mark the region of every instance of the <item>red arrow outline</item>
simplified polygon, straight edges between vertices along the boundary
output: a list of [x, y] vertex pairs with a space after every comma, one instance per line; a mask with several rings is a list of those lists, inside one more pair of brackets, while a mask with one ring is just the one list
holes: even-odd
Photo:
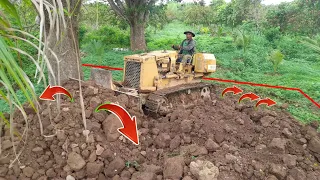
[[229, 92], [233, 92], [234, 96], [235, 95], [243, 92], [244, 91], [236, 86], [234, 86], [232, 87], [226, 88], [222, 93], [222, 95], [223, 97], [225, 93]]
[[[319, 108], [320, 108], [320, 104], [318, 103], [314, 100], [307, 94], [305, 92], [298, 88], [293, 88], [282, 86], [277, 86], [265, 84], [261, 84], [250, 82], [246, 82], [233, 80], [229, 80], [217, 78], [214, 78], [204, 77], [201, 79], [205, 80], [216, 81], [228, 83], [242, 84], [244, 85], [257, 86], [270, 88], [281, 89], [285, 90], [296, 91], [303, 95], [306, 98], [312, 103]], [[111, 70], [118, 71], [123, 71], [123, 68], [118, 68], [107, 66], [101, 66], [89, 64], [82, 64], [82, 66], [99, 68]]]
[[[106, 103], [101, 105], [97, 107], [95, 111], [97, 112], [101, 110], [106, 110], [117, 116], [121, 123], [123, 127], [117, 129], [119, 133], [120, 133], [125, 137], [136, 145], [139, 145], [139, 136], [137, 126], [136, 117], [134, 116], [131, 117], [127, 110], [125, 109], [121, 106], [120, 105], [109, 102]], [[135, 130], [135, 134], [128, 134], [131, 133], [133, 132], [127, 132], [131, 130]], [[134, 129], [131, 129], [133, 124], [131, 123], [134, 123]], [[129, 122], [132, 121], [134, 122]], [[132, 137], [135, 136], [137, 137]]]
[[[61, 86], [52, 86], [48, 85], [47, 87], [42, 93], [39, 98], [39, 99], [44, 100], [51, 101], [55, 101], [55, 100], [54, 96], [58, 94], [62, 94], [68, 96], [71, 100], [72, 103], [74, 100], [72, 96], [68, 91], [68, 90]], [[50, 94], [45, 94], [48, 93]], [[52, 96], [51, 94], [52, 92]]]
[[295, 91], [297, 91], [307, 98], [310, 101], [319, 108], [320, 108], [320, 104], [318, 103], [314, 100], [308, 95], [300, 89], [298, 88], [293, 88], [281, 86], [277, 86], [265, 84], [260, 84], [249, 82], [244, 82], [232, 80], [228, 80], [217, 78], [212, 78], [204, 77], [201, 79], [205, 80], [216, 81], [230, 83], [241, 84], [253, 86], [257, 86], [270, 88], [281, 89]]
[[[260, 97], [257, 95], [251, 92], [252, 93], [249, 93], [245, 94], [240, 97], [238, 102], [240, 103], [243, 99], [250, 98], [252, 102], [253, 101], [258, 100]], [[256, 97], [251, 97], [254, 96]]]
[[257, 107], [263, 104], [267, 104], [268, 108], [269, 107], [273, 106], [277, 104], [276, 102], [269, 98], [264, 98], [266, 99], [262, 99], [257, 102], [256, 107]]

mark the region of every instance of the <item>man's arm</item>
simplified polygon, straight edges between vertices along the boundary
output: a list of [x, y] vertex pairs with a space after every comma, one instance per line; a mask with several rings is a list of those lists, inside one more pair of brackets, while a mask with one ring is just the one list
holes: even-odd
[[180, 50], [180, 46], [178, 45], [172, 45], [172, 48], [175, 50]]
[[195, 42], [193, 39], [191, 42], [190, 41], [188, 45], [184, 47], [182, 45], [181, 49], [184, 50], [189, 51], [195, 47]]

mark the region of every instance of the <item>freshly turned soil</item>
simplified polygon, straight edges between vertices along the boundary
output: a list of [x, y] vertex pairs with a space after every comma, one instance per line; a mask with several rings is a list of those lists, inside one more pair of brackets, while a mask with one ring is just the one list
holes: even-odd
[[[278, 179], [295, 180], [320, 180], [320, 136], [315, 129], [319, 126], [316, 122], [306, 125], [301, 124], [288, 113], [276, 107], [270, 108], [260, 107], [255, 109], [252, 102], [245, 100], [240, 105], [237, 101], [239, 97], [228, 94], [221, 98], [221, 89], [215, 87], [212, 92], [211, 99], [200, 99], [177, 102], [172, 113], [157, 119], [147, 116], [140, 112], [138, 100], [97, 86], [90, 82], [83, 83], [84, 100], [87, 122], [87, 128], [90, 132], [87, 139], [83, 134], [84, 127], [79, 99], [79, 91], [78, 82], [70, 81], [63, 86], [74, 96], [75, 102], [71, 102], [67, 97], [63, 96], [61, 106], [61, 113], [57, 116], [57, 107], [54, 101], [48, 108], [48, 102], [41, 101], [41, 116], [45, 135], [57, 134], [53, 137], [43, 137], [40, 133], [38, 118], [31, 108], [26, 106], [26, 111], [28, 115], [28, 123], [27, 140], [16, 144], [16, 152], [23, 151], [18, 160], [9, 168], [10, 160], [15, 160], [9, 130], [5, 127], [1, 137], [2, 153], [0, 157], [0, 180], [5, 179], [96, 179], [101, 180], [106, 179], [125, 180], [132, 179], [137, 180], [184, 179], [184, 180], [200, 178], [190, 171], [190, 163], [198, 160], [209, 161], [217, 167], [219, 171], [218, 180]], [[116, 116], [106, 111], [95, 112], [95, 107], [107, 101], [117, 103], [126, 108], [130, 114], [137, 117], [140, 145], [137, 146], [122, 136], [117, 130], [122, 125]], [[22, 134], [26, 125], [21, 114], [15, 113], [15, 128]]]

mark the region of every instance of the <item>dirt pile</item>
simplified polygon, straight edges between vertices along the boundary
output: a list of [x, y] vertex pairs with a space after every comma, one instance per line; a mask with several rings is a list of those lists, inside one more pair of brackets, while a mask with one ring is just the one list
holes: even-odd
[[[288, 114], [284, 112], [259, 109], [254, 109], [250, 103], [238, 104], [236, 99], [230, 96], [220, 99], [220, 90], [213, 90], [211, 100], [198, 99], [192, 102], [195, 106], [186, 106], [184, 101], [169, 115], [156, 119], [145, 116], [139, 112], [139, 104], [135, 99], [129, 98], [125, 95], [117, 95], [112, 91], [102, 89], [90, 83], [83, 84], [86, 111], [87, 127], [90, 133], [87, 139], [83, 134], [83, 126], [81, 110], [79, 102], [79, 89], [76, 82], [68, 82], [65, 86], [74, 96], [76, 102], [72, 103], [67, 98], [63, 98], [61, 115], [50, 120], [50, 116], [55, 117], [57, 113], [56, 105], [51, 105], [49, 110], [44, 102], [41, 114], [46, 135], [57, 133], [54, 137], [41, 137], [38, 120], [33, 110], [28, 109], [29, 123], [28, 140], [18, 161], [9, 169], [10, 160], [14, 159], [12, 144], [7, 128], [1, 137], [2, 149], [0, 164], [0, 179], [64, 179], [71, 180], [76, 179], [153, 180], [170, 179], [174, 180], [178, 179], [189, 180], [195, 179], [206, 180], [238, 179], [299, 180], [305, 179], [312, 180], [320, 180], [320, 136], [315, 129], [319, 126], [315, 123], [304, 127]], [[116, 129], [122, 125], [117, 117], [107, 112], [95, 112], [94, 110], [97, 106], [106, 101], [117, 102], [138, 118], [140, 145], [136, 146], [118, 133]], [[21, 115], [17, 115], [15, 127], [18, 129], [26, 125], [22, 120]], [[23, 143], [17, 146], [17, 151], [22, 148]]]

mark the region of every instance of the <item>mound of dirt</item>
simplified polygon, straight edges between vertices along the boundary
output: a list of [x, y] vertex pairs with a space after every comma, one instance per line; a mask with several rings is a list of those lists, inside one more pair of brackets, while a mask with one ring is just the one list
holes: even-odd
[[[279, 179], [294, 180], [320, 180], [320, 136], [315, 129], [319, 126], [315, 123], [308, 126], [302, 125], [287, 113], [273, 109], [254, 109], [250, 103], [238, 104], [237, 100], [231, 95], [223, 99], [219, 97], [221, 90], [217, 89], [212, 92], [210, 100], [197, 99], [190, 105], [186, 106], [184, 101], [165, 117], [156, 119], [143, 115], [139, 110], [139, 103], [136, 99], [123, 95], [117, 95], [112, 91], [100, 88], [89, 82], [83, 84], [84, 100], [86, 112], [87, 128], [90, 132], [87, 139], [83, 134], [84, 129], [79, 99], [79, 90], [78, 83], [71, 81], [64, 85], [73, 95], [75, 99], [74, 103], [63, 97], [60, 115], [57, 117], [57, 107], [53, 102], [49, 107], [47, 102], [42, 102], [41, 117], [45, 135], [57, 134], [52, 137], [43, 137], [40, 133], [38, 118], [31, 108], [27, 108], [29, 121], [27, 125], [20, 114], [16, 114], [14, 127], [23, 135], [22, 128], [28, 126], [28, 141], [17, 143], [19, 139], [15, 138], [15, 152], [23, 151], [19, 159], [12, 163], [15, 157], [9, 130], [5, 128], [1, 138], [2, 151], [0, 155], [0, 178], [9, 180], [20, 179], [64, 179], [71, 180], [76, 179], [151, 180], [176, 180], [180, 179], [187, 180], [197, 179], [202, 180], [262, 179], [275, 180]], [[140, 145], [136, 146], [118, 133], [117, 129], [122, 125], [117, 117], [105, 111], [98, 112], [94, 111], [97, 106], [106, 101], [118, 103], [126, 108], [130, 114], [137, 116]]]

